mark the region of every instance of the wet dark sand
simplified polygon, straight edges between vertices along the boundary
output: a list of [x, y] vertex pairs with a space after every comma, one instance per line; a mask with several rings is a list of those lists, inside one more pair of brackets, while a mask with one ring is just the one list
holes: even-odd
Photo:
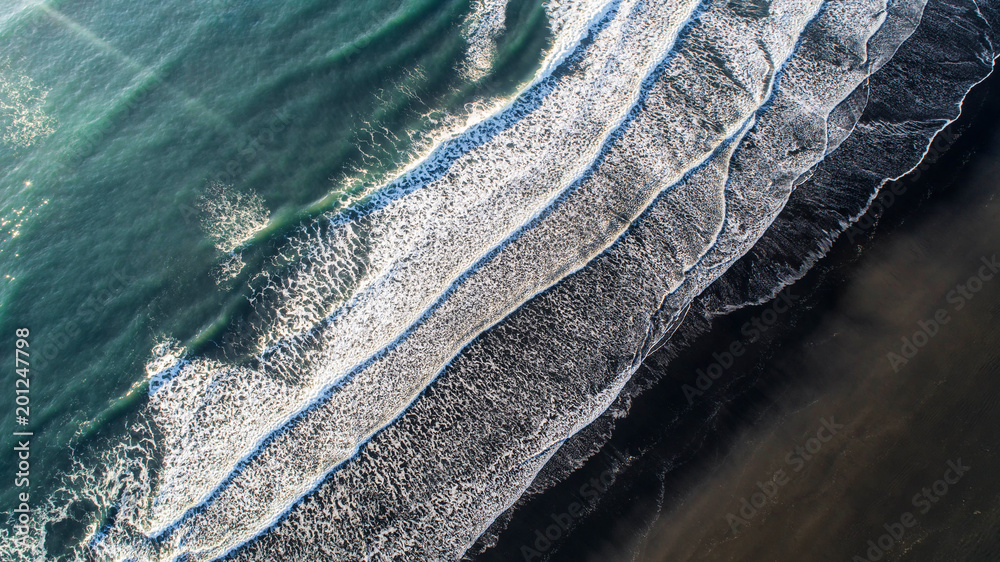
[[[628, 418], [619, 421], [605, 453], [624, 452], [636, 458], [622, 471], [604, 454], [591, 459], [582, 470], [519, 510], [496, 547], [477, 558], [484, 560], [797, 560], [1000, 560], [1000, 274], [985, 266], [1000, 250], [1000, 79], [995, 75], [972, 91], [956, 129], [961, 139], [916, 179], [903, 179], [908, 191], [883, 213], [876, 226], [851, 239], [843, 236], [817, 268], [791, 288], [796, 306], [780, 314], [763, 337], [751, 342], [739, 330], [745, 323], [771, 315], [767, 304], [720, 319], [675, 361], [652, 356], [638, 377], [663, 378], [635, 402]], [[749, 348], [703, 395], [686, 400], [683, 390], [735, 340]], [[591, 499], [579, 497], [582, 485], [615, 471], [614, 483]], [[562, 517], [579, 499], [597, 506], [591, 515]], [[539, 539], [560, 516], [570, 529], [553, 528], [554, 541]]]

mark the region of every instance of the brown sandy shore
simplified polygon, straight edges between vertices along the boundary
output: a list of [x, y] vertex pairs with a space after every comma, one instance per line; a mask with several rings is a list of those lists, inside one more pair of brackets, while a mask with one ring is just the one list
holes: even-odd
[[[851, 268], [850, 276], [831, 305], [818, 309], [806, 332], [771, 351], [765, 369], [786, 374], [788, 383], [765, 390], [767, 414], [737, 430], [727, 454], [687, 477], [688, 489], [663, 506], [649, 532], [620, 541], [605, 541], [593, 559], [762, 561], [835, 560], [1000, 560], [1000, 260], [1000, 127], [978, 124], [968, 132], [982, 144], [957, 163], [944, 159], [936, 164], [935, 177], [953, 183], [920, 205], [900, 227], [878, 235]], [[985, 110], [977, 117], [998, 124], [994, 110]]]
[[[722, 318], [678, 357], [660, 361], [654, 354], [637, 377], [662, 369], [662, 380], [635, 401], [629, 416], [617, 423], [603, 452], [567, 480], [521, 507], [496, 546], [474, 559], [575, 561], [653, 561], [1000, 560], [1000, 325], [1000, 228], [1000, 78], [995, 74], [969, 94], [962, 117], [952, 128], [962, 133], [957, 143], [916, 177], [904, 178], [906, 193], [860, 234], [842, 237], [818, 267], [790, 289], [795, 296], [791, 311], [781, 311], [767, 336], [754, 343], [739, 334], [741, 325], [765, 314], [771, 303]], [[736, 340], [745, 343], [746, 353], [727, 368], [710, 391], [687, 402], [681, 392]], [[571, 522], [550, 545], [535, 542], [560, 517]], [[581, 501], [594, 509], [582, 515], [570, 511]], [[631, 459], [623, 469], [617, 461], [623, 454]]]

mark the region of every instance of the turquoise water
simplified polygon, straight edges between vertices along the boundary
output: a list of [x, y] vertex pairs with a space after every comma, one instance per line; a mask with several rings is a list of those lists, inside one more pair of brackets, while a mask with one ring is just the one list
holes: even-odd
[[[0, 41], [8, 114], [27, 115], [27, 126], [5, 118], [6, 142], [0, 146], [0, 342], [0, 364], [14, 365], [14, 329], [29, 327], [32, 356], [31, 410], [33, 489], [38, 498], [49, 496], [73, 458], [86, 459], [116, 438], [144, 397], [145, 366], [155, 345], [171, 339], [197, 349], [221, 345], [214, 339], [231, 318], [238, 317], [258, 273], [272, 262], [284, 239], [301, 221], [366, 193], [399, 168], [417, 158], [473, 112], [506, 98], [534, 75], [549, 38], [546, 15], [537, 2], [512, 2], [506, 8], [506, 27], [495, 35], [495, 55], [489, 68], [470, 71], [470, 3], [453, 1], [279, 2], [167, 2], [151, 4], [104, 0], [27, 2], [0, 10]], [[13, 447], [14, 411], [4, 407], [2, 449]], [[203, 196], [208, 192], [238, 203], [213, 216]], [[80, 505], [73, 518], [90, 524], [100, 516], [94, 505]], [[221, 273], [233, 249], [246, 265], [237, 273]], [[13, 406], [15, 373], [5, 367], [1, 379]], [[64, 529], [49, 540], [70, 544], [81, 533]], [[15, 472], [13, 455], [0, 455], [0, 474]], [[2, 487], [0, 503], [14, 505], [14, 488]], [[246, 214], [240, 221], [220, 220], [235, 210]]]
[[0, 529], [0, 558], [143, 560], [448, 560], [479, 550], [518, 513], [512, 506], [562, 479], [585, 461], [602, 439], [589, 424], [599, 416], [623, 417], [639, 388], [629, 382], [643, 361], [689, 317], [722, 314], [766, 299], [804, 273], [866, 208], [884, 181], [917, 167], [934, 135], [957, 116], [966, 91], [992, 71], [999, 16], [991, 0], [776, 0], [765, 4], [723, 1], [439, 2], [294, 3], [226, 1], [147, 7], [128, 2], [23, 2], [0, 11], [0, 168], [1, 358], [11, 404], [15, 398], [17, 348], [31, 345], [31, 422], [5, 408], [3, 471], [15, 474], [20, 429], [31, 430], [31, 484], [5, 488], [3, 502], [31, 489], [35, 544], [14, 543], [9, 525]]

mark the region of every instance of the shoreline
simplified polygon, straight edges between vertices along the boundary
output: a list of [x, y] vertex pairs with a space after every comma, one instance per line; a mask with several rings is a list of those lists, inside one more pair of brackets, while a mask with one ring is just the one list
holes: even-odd
[[[726, 383], [709, 389], [699, 412], [691, 412], [664, 423], [664, 419], [685, 408], [683, 385], [694, 385], [697, 371], [707, 369], [731, 340], [740, 341], [739, 326], [756, 317], [772, 303], [745, 309], [715, 320], [711, 328], [671, 362], [663, 379], [635, 399], [627, 419], [619, 420], [604, 450], [643, 451], [642, 458], [617, 474], [606, 495], [599, 500], [596, 511], [567, 532], [563, 542], [548, 552], [550, 560], [630, 560], [633, 548], [638, 560], [725, 559], [747, 553], [747, 539], [726, 535], [726, 515], [760, 488], [754, 483], [731, 489], [728, 503], [720, 500], [726, 493], [716, 491], [744, 471], [760, 479], [773, 475], [787, 449], [798, 445], [796, 438], [819, 418], [809, 407], [841, 405], [836, 396], [844, 397], [846, 380], [864, 381], [863, 371], [892, 368], [889, 361], [879, 356], [843, 366], [838, 378], [822, 371], [830, 356], [808, 369], [795, 359], [798, 355], [817, 354], [857, 325], [845, 324], [830, 332], [830, 316], [857, 313], [846, 300], [866, 264], [879, 259], [891, 264], [892, 255], [884, 256], [887, 245], [908, 243], [926, 246], [927, 233], [917, 237], [920, 227], [962, 210], [974, 213], [977, 202], [988, 201], [995, 190], [969, 185], [975, 166], [989, 165], [989, 155], [977, 155], [978, 147], [997, 149], [990, 125], [1000, 123], [1000, 112], [992, 105], [1000, 80], [995, 72], [971, 91], [963, 104], [963, 114], [954, 124], [963, 133], [949, 150], [911, 174], [921, 175], [893, 205], [885, 205], [880, 217], [872, 209], [861, 219], [876, 226], [840, 236], [829, 253], [802, 279], [791, 286], [791, 291], [804, 296], [798, 306], [781, 318], [767, 336], [748, 345], [749, 352], [733, 360], [725, 375]], [[548, 513], [568, 501], [574, 489], [598, 471], [600, 452], [564, 482], [526, 502], [500, 537], [498, 544], [473, 560], [523, 559], [517, 547], [530, 543], [534, 531], [545, 526]], [[883, 312], [883, 329], [864, 334], [867, 339], [896, 337], [889, 324], [911, 336], [927, 314], [915, 319], [911, 330], [905, 321], [907, 307], [899, 303], [866, 311]], [[697, 531], [706, 524], [718, 527], [713, 539], [683, 555], [678, 550], [686, 541], [672, 542], [664, 526]], [[781, 545], [781, 536], [756, 527], [769, 529], [795, 511], [783, 503], [765, 506], [766, 516], [752, 522], [755, 535]], [[811, 462], [802, 470], [803, 476], [780, 489], [788, 496], [805, 497], [810, 486], [824, 485], [824, 479], [809, 475], [824, 464]], [[956, 265], [938, 274], [952, 279], [912, 287], [915, 294], [931, 293], [940, 285], [946, 289], [969, 277]], [[925, 365], [935, 354], [930, 346], [903, 368], [922, 373], [920, 381], [935, 380]], [[715, 489], [717, 517], [703, 515], [701, 521], [691, 509], [693, 502], [711, 503], [707, 495]], [[649, 541], [636, 541], [661, 507], [672, 514], [661, 516]], [[892, 396], [868, 388], [886, 407], [903, 408]], [[951, 335], [968, 329], [970, 316], [949, 326]], [[858, 539], [881, 528], [855, 524]], [[949, 303], [927, 296], [931, 314]], [[906, 409], [883, 420], [887, 425], [902, 423]], [[755, 459], [765, 467], [754, 471], [736, 458]], [[781, 553], [762, 553], [749, 559], [783, 559]], [[656, 353], [644, 363], [643, 370], [656, 365]], [[946, 517], [950, 512], [944, 509], [927, 517]], [[955, 396], [939, 396], [943, 408]], [[823, 534], [816, 531], [810, 540], [822, 543]], [[961, 253], [962, 248], [950, 248], [943, 255]], [[927, 346], [938, 345], [948, 337], [940, 336]], [[836, 420], [863, 419], [839, 414]], [[878, 267], [869, 267], [870, 275], [880, 275]], [[891, 508], [878, 518], [890, 519]], [[965, 484], [976, 480], [972, 471]], [[989, 296], [978, 301], [989, 306]]]

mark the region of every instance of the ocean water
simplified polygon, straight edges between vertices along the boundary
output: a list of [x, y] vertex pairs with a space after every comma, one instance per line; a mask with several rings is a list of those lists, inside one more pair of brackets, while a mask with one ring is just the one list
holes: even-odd
[[[869, 546], [908, 510], [919, 523], [882, 553], [882, 560], [991, 560], [997, 557], [995, 424], [982, 422], [997, 415], [998, 312], [995, 279], [986, 279], [968, 301], [954, 287], [967, 284], [995, 254], [1000, 238], [997, 232], [998, 77], [995, 73], [969, 93], [960, 119], [940, 134], [935, 149], [922, 166], [895, 184], [901, 195], [882, 196], [849, 234], [839, 239], [815, 268], [783, 292], [783, 298], [683, 326], [673, 341], [649, 356], [632, 381], [645, 389], [630, 402], [627, 417], [614, 419], [612, 411], [596, 421], [580, 441], [604, 444], [577, 471], [524, 502], [490, 548], [468, 558], [485, 561], [522, 560], [842, 560], [868, 556]], [[955, 458], [972, 468], [931, 507], [913, 505], [913, 496], [934, 483]], [[821, 428], [823, 418], [845, 426], [808, 461], [794, 452]], [[742, 505], [781, 471], [761, 510]], [[903, 338], [921, 343], [918, 355], [902, 357]], [[928, 320], [941, 309], [949, 316], [935, 331]], [[727, 516], [741, 517], [741, 508], [750, 518], [733, 529]], [[735, 342], [743, 346], [739, 357], [724, 356]], [[586, 513], [569, 513], [572, 504], [587, 505]], [[935, 333], [924, 343], [921, 322]], [[899, 353], [904, 363], [891, 363], [888, 353]], [[604, 478], [607, 490], [593, 487]], [[570, 522], [563, 531], [557, 521]]]
[[[507, 24], [479, 31], [489, 52], [485, 62], [472, 56], [482, 47], [471, 38], [483, 18], [466, 2], [252, 3], [221, 1], [202, 4], [175, 2], [140, 8], [129, 2], [31, 2], [4, 6], [0, 21], [4, 142], [0, 149], [3, 278], [0, 299], [5, 361], [12, 360], [14, 329], [30, 327], [33, 356], [31, 427], [34, 431], [32, 491], [42, 524], [44, 503], [82, 463], [99, 466], [143, 406], [152, 349], [168, 341], [215, 350], [221, 343], [204, 343], [244, 307], [254, 278], [271, 265], [289, 231], [366, 193], [484, 111], [504, 101], [534, 74], [551, 39], [544, 11], [537, 4], [512, 2], [492, 16]], [[68, 523], [45, 532], [47, 560], [100, 525], [115, 500], [83, 494], [73, 498], [67, 518], [78, 520], [80, 528]], [[1, 488], [3, 505], [15, 505], [16, 488]], [[3, 455], [0, 472], [13, 475], [16, 459]], [[14, 409], [3, 408], [4, 428], [15, 428]], [[13, 399], [13, 370], [5, 370], [4, 377]], [[6, 430], [4, 450], [14, 443]]]
[[[12, 408], [3, 415], [5, 449], [13, 451], [18, 430], [30, 429], [32, 518], [27, 536], [0, 529], [0, 555], [41, 560], [447, 560], [487, 549], [525, 500], [560, 482], [594, 452], [596, 420], [609, 408], [627, 417], [629, 398], [643, 390], [629, 380], [650, 353], [669, 339], [691, 310], [714, 317], [770, 297], [805, 273], [864, 211], [883, 183], [918, 166], [934, 136], [958, 116], [967, 91], [993, 71], [995, 4], [968, 0], [708, 2], [245, 2], [165, 3], [153, 6], [97, 0], [86, 2], [21, 2], [0, 10], [2, 145], [0, 156], [0, 320], [5, 364], [15, 364], [15, 330], [30, 329], [32, 412], [23, 426]], [[17, 505], [18, 485], [1, 490], [4, 505]], [[16, 473], [16, 457], [0, 456], [0, 473]], [[17, 374], [3, 372], [12, 401]]]

